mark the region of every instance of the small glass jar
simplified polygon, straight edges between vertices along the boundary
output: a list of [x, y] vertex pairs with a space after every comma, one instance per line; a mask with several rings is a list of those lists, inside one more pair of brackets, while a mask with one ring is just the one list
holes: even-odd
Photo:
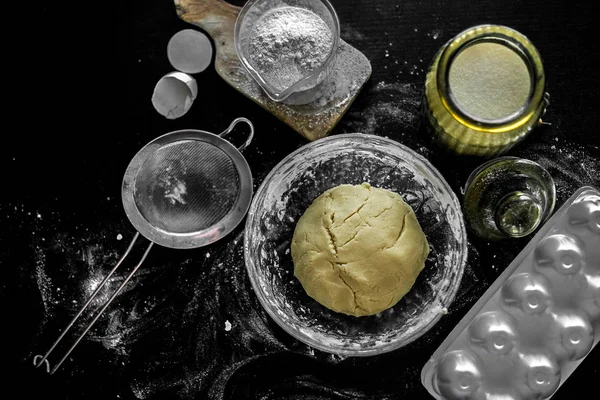
[[495, 25], [479, 25], [464, 31], [445, 44], [436, 55], [426, 77], [424, 113], [432, 128], [435, 141], [457, 154], [491, 157], [504, 153], [524, 138], [535, 126], [539, 124], [548, 104], [549, 97], [545, 90], [545, 76], [542, 60], [537, 50], [525, 36], [507, 27]]
[[479, 237], [489, 240], [497, 240], [507, 238], [520, 238], [531, 234], [551, 216], [554, 209], [556, 192], [554, 182], [549, 172], [540, 165], [530, 160], [515, 157], [503, 156], [486, 162], [473, 171], [466, 182], [463, 203], [464, 213], [469, 229]]

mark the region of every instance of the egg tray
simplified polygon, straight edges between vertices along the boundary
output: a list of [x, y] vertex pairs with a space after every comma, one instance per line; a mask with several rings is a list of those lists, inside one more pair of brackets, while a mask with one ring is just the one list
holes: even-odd
[[600, 340], [600, 192], [592, 187], [583, 187], [578, 190], [538, 232], [535, 236], [464, 317], [434, 353], [421, 372], [421, 382], [435, 399], [500, 399], [504, 400], [549, 399]]

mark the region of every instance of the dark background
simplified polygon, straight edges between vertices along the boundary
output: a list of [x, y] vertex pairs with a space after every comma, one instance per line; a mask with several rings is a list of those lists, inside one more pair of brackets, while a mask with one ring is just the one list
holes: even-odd
[[[23, 399], [41, 395], [63, 398], [227, 399], [429, 399], [420, 382], [420, 369], [447, 334], [527, 243], [528, 239], [489, 243], [470, 237], [468, 265], [459, 293], [447, 315], [426, 335], [399, 351], [371, 358], [342, 358], [313, 350], [291, 338], [270, 320], [257, 301], [247, 278], [242, 256], [243, 224], [219, 243], [197, 250], [170, 250], [155, 246], [144, 266], [58, 373], [51, 377], [32, 367], [33, 355], [44, 352], [81, 305], [92, 286], [115, 264], [135, 232], [123, 212], [120, 196], [121, 178], [131, 158], [146, 142], [175, 129], [194, 128], [220, 133], [236, 116], [251, 118], [257, 132], [254, 142], [244, 153], [252, 170], [256, 188], [274, 165], [307, 141], [265, 111], [226, 85], [211, 67], [196, 76], [200, 93], [189, 113], [177, 121], [166, 120], [153, 110], [150, 99], [156, 81], [171, 69], [166, 56], [166, 43], [176, 31], [192, 27], [178, 19], [171, 0], [124, 2], [96, 2], [78, 5], [49, 2], [28, 5], [26, 35], [15, 70], [4, 78], [7, 84], [18, 86], [5, 117], [5, 140], [0, 149], [3, 176], [0, 206], [0, 301], [4, 323], [0, 334], [6, 371], [0, 379], [5, 390], [15, 385]], [[441, 171], [460, 198], [465, 179], [477, 163], [442, 156], [430, 146], [419, 116], [425, 70], [436, 50], [457, 33], [475, 24], [492, 23], [507, 25], [527, 35], [543, 56], [552, 103], [544, 119], [550, 122], [509, 153], [538, 161], [548, 169], [557, 182], [557, 209], [582, 185], [600, 186], [599, 83], [597, 28], [598, 10], [592, 2], [558, 1], [448, 1], [332, 0], [341, 20], [342, 37], [372, 60], [373, 76], [333, 133], [362, 132], [388, 136], [423, 154]], [[589, 355], [553, 398], [566, 400], [575, 391], [596, 392], [599, 348]], [[113, 289], [133, 263], [131, 259], [108, 285]]]

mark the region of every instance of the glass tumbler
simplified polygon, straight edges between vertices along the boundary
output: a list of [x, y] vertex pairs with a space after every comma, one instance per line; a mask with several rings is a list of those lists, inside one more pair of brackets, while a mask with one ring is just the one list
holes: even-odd
[[554, 210], [555, 200], [555, 186], [551, 175], [540, 165], [532, 161], [515, 157], [498, 157], [483, 164], [472, 172], [466, 183], [463, 207], [468, 226], [479, 237], [490, 240], [497, 240], [507, 238], [519, 238], [529, 235], [548, 219]]

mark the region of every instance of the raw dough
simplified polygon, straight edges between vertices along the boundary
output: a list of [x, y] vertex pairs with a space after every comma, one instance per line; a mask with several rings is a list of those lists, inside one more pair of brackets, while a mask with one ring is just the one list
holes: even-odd
[[341, 185], [325, 192], [315, 200], [298, 221], [293, 237], [291, 247], [295, 275], [301, 283], [307, 294], [323, 305], [337, 312], [355, 316], [373, 315], [395, 305], [411, 288], [420, 272], [429, 253], [429, 245], [412, 209], [398, 194], [384, 189], [373, 188], [368, 184], [360, 185]]

